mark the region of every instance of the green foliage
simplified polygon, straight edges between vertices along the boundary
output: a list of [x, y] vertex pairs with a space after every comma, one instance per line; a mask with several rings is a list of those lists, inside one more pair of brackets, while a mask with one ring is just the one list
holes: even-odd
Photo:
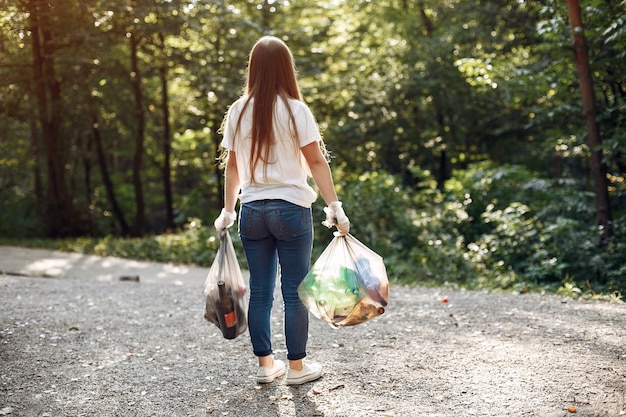
[[[569, 282], [599, 293], [620, 294], [625, 291], [626, 244], [623, 217], [615, 222], [615, 235], [605, 248], [600, 245], [600, 234], [596, 227], [591, 194], [580, 191], [583, 184], [573, 180], [550, 181], [538, 179], [537, 174], [518, 166], [498, 166], [482, 162], [458, 173], [448, 182], [446, 192], [439, 192], [426, 174], [421, 181], [423, 187], [418, 194], [401, 185], [396, 177], [378, 172], [339, 181], [340, 194], [352, 224], [351, 233], [383, 256], [392, 280], [423, 285], [447, 285], [466, 288], [528, 291], [564, 289]], [[328, 232], [318, 227], [315, 244], [320, 252], [328, 240]]]
[[31, 197], [19, 192], [15, 187], [11, 187], [5, 197], [0, 191], [0, 236], [13, 236], [34, 237], [41, 236], [43, 227], [40, 216], [38, 215], [36, 202]]
[[[42, 236], [45, 232], [42, 222], [41, 214], [38, 209], [37, 192], [35, 188], [35, 181], [28, 182], [24, 181], [25, 173], [32, 171], [32, 162], [28, 159], [33, 150], [29, 143], [24, 141], [17, 142], [8, 140], [11, 134], [29, 135], [24, 126], [9, 117], [5, 117], [0, 110], [0, 236], [18, 236], [31, 237]], [[16, 98], [8, 104], [17, 115], [22, 113], [22, 104]], [[0, 90], [0, 97], [6, 98], [11, 95], [10, 89]]]
[[[163, 262], [203, 265], [210, 265], [216, 251], [219, 245], [219, 241], [209, 229], [202, 226], [198, 220], [192, 220], [182, 233], [157, 235], [144, 238], [123, 239], [109, 236], [98, 240], [89, 240], [85, 242], [92, 247], [90, 252], [102, 256], [117, 256], [125, 258], [148, 260]], [[61, 249], [70, 249], [66, 247]]]
[[486, 270], [496, 271], [501, 274], [512, 274], [517, 277], [511, 281], [520, 290], [520, 285], [532, 287], [557, 287], [567, 282], [587, 283], [604, 292], [618, 291], [623, 292], [626, 285], [622, 267], [626, 263], [623, 218], [615, 222], [614, 236], [606, 248], [601, 245], [599, 229], [594, 225], [594, 211], [591, 195], [580, 191], [583, 185], [576, 181], [548, 181], [537, 179], [536, 175], [519, 167], [495, 167], [488, 164], [480, 164], [462, 173], [457, 182], [452, 181], [454, 192], [458, 197], [472, 200], [467, 212], [473, 215], [466, 231], [470, 258]]
[[[0, 0], [0, 235], [18, 238], [48, 236], [49, 206], [58, 202], [52, 188], [59, 173], [76, 216], [70, 216], [90, 238], [72, 240], [79, 250], [149, 259], [207, 264], [212, 255], [211, 231], [197, 224], [211, 222], [222, 206], [223, 177], [215, 163], [220, 141], [219, 128], [226, 108], [240, 95], [250, 46], [265, 33], [283, 37], [293, 50], [303, 92], [340, 167], [334, 169], [340, 194], [353, 223], [353, 234], [385, 256], [393, 279], [424, 284], [446, 283], [456, 286], [529, 290], [545, 287], [567, 292], [624, 291], [626, 126], [624, 94], [626, 35], [623, 1], [588, 0], [582, 11], [593, 76], [614, 220], [613, 239], [599, 245], [585, 134], [566, 4], [558, 1], [457, 0], [326, 2], [201, 2], [137, 0], [127, 4], [105, 0], [32, 3]], [[148, 229], [144, 239], [119, 239], [122, 229], [111, 195], [131, 229], [138, 216], [133, 171], [140, 119], [145, 121], [141, 179]], [[158, 234], [166, 230], [165, 163], [167, 145], [172, 145], [168, 168], [177, 233]], [[320, 226], [324, 208], [319, 201], [314, 207], [316, 256], [333, 235]], [[35, 19], [41, 26], [39, 42], [47, 74], [35, 74]], [[46, 127], [56, 127], [54, 146], [46, 146], [42, 135]], [[51, 148], [59, 151], [58, 172], [49, 172]], [[133, 86], [138, 78], [142, 108], [137, 111]], [[96, 135], [103, 145], [102, 161], [97, 155]], [[110, 187], [104, 182], [103, 167], [110, 173]], [[50, 90], [37, 95], [35, 87], [44, 85]], [[130, 65], [136, 55], [138, 74]]]
[[474, 273], [472, 264], [464, 257], [463, 240], [459, 235], [458, 227], [468, 220], [463, 205], [444, 200], [442, 194], [435, 189], [434, 181], [425, 174], [420, 183], [426, 188], [420, 193], [414, 193], [404, 186], [393, 176], [379, 172], [363, 174], [352, 179], [339, 181], [340, 193], [346, 212], [351, 219], [351, 234], [384, 257], [390, 280], [405, 283], [427, 285], [443, 284], [458, 285], [467, 283]]

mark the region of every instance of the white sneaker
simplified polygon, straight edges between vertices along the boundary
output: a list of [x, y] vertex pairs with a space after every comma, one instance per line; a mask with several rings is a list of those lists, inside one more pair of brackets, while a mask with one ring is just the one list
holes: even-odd
[[303, 363], [303, 367], [302, 370], [298, 371], [291, 369], [290, 368], [287, 374], [286, 383], [288, 385], [298, 385], [315, 380], [321, 377], [322, 373], [322, 365], [318, 363]]
[[258, 368], [257, 375], [257, 383], [272, 383], [275, 379], [284, 375], [286, 371], [286, 367], [284, 361], [273, 359], [273, 365], [271, 368], [262, 366]]

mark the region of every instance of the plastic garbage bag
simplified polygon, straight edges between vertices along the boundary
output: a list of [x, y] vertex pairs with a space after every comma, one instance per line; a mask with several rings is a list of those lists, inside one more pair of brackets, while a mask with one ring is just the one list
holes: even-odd
[[359, 241], [351, 234], [343, 236], [337, 236], [333, 239], [314, 264], [298, 288], [299, 297], [311, 313], [318, 318], [329, 323], [334, 328], [359, 324], [367, 321], [376, 316], [383, 314], [388, 303], [389, 283], [383, 258]]
[[220, 235], [220, 246], [206, 278], [204, 283], [205, 309], [204, 318], [218, 327], [226, 339], [233, 339], [247, 330], [246, 305], [246, 287], [229, 232], [225, 229]]

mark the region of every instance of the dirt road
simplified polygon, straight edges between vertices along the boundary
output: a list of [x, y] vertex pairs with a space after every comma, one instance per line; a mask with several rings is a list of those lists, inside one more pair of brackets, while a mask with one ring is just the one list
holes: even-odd
[[[552, 296], [499, 294], [392, 286], [389, 308], [384, 315], [358, 326], [336, 330], [312, 317], [308, 357], [325, 365], [323, 379], [298, 387], [289, 387], [282, 381], [260, 387], [254, 382], [255, 365], [247, 333], [234, 340], [223, 340], [217, 328], [203, 320], [202, 281], [209, 270], [0, 246], [0, 416], [56, 417], [77, 416], [252, 416], [256, 417], [455, 416], [626, 416], [626, 305], [568, 300]], [[273, 318], [275, 355], [284, 360], [285, 352], [282, 335], [281, 300], [277, 297]], [[139, 281], [119, 280], [121, 276], [139, 276]], [[43, 278], [22, 275], [48, 275]]]

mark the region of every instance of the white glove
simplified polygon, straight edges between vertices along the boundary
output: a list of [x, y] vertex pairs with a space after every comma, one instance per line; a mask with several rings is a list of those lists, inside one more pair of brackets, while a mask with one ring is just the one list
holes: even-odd
[[335, 225], [338, 231], [334, 234], [337, 236], [343, 236], [348, 234], [350, 230], [350, 222], [343, 209], [341, 201], [332, 201], [328, 206], [324, 208], [326, 215], [326, 220], [321, 223], [329, 228]]
[[220, 233], [227, 229], [233, 225], [236, 218], [236, 211], [230, 212], [223, 208], [218, 218], [214, 222], [214, 226], [218, 233]]

